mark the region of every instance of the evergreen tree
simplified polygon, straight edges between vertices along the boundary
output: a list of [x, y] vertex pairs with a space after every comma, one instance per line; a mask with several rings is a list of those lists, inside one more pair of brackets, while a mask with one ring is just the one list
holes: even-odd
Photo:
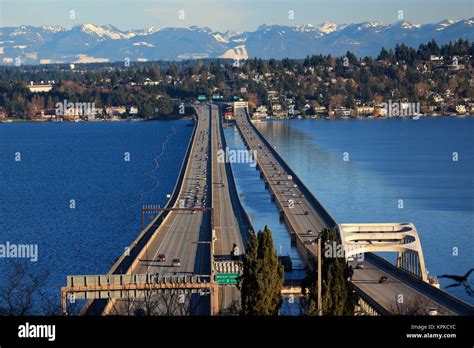
[[264, 230], [259, 232], [257, 236], [252, 232], [248, 241], [245, 255], [243, 263], [243, 273], [241, 277], [241, 289], [242, 315], [277, 315], [282, 301], [281, 291], [283, 286], [284, 274], [283, 266], [280, 262], [275, 251], [271, 232], [266, 225]]

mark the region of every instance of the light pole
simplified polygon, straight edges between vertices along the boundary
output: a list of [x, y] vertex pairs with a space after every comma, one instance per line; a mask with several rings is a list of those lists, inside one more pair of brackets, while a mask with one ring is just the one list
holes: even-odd
[[318, 268], [317, 274], [318, 274], [317, 284], [318, 290], [318, 315], [322, 317], [322, 264], [321, 243], [321, 233], [320, 235], [319, 233], [317, 246], [318, 246], [317, 258]]

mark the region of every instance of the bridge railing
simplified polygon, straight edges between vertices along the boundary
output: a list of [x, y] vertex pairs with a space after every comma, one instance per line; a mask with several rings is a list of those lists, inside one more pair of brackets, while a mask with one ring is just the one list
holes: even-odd
[[369, 312], [366, 314], [373, 315], [390, 315], [390, 312], [382, 306], [370, 296], [367, 294], [354, 283], [349, 283], [354, 292], [358, 301], [359, 301], [359, 306], [362, 307], [364, 312]]

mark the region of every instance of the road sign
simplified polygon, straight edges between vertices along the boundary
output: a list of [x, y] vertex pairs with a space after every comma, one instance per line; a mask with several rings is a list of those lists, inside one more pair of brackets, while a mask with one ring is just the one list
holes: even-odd
[[215, 276], [215, 281], [220, 285], [236, 285], [238, 282], [237, 278], [239, 277], [239, 273], [216, 273]]

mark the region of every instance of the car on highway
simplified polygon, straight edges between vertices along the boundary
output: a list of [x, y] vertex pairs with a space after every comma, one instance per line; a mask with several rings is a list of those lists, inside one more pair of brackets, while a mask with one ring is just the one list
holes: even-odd
[[180, 259], [178, 258], [176, 258], [172, 260], [172, 266], [175, 267], [180, 267], [181, 265]]
[[381, 284], [388, 283], [388, 279], [387, 276], [381, 276], [379, 279], [379, 284]]
[[158, 257], [158, 261], [161, 262], [166, 262], [166, 258], [165, 254], [159, 254]]

